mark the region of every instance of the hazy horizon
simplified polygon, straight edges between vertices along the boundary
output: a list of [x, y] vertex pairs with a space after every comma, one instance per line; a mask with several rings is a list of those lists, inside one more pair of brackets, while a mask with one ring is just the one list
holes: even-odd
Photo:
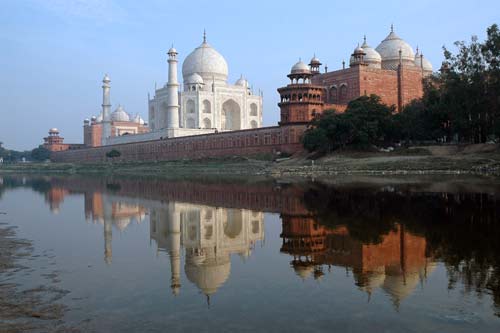
[[366, 1], [334, 3], [320, 0], [311, 3], [259, 1], [248, 3], [229, 1], [168, 2], [162, 1], [145, 2], [102, 0], [21, 0], [2, 2], [0, 16], [1, 65], [0, 90], [1, 103], [0, 140], [9, 149], [26, 150], [38, 147], [50, 127], [57, 127], [67, 143], [81, 143], [83, 120], [99, 113], [102, 100], [101, 81], [105, 72], [111, 77], [111, 98], [113, 111], [120, 103], [131, 115], [138, 113], [147, 120], [147, 93], [153, 95], [155, 83], [161, 87], [167, 80], [166, 52], [173, 43], [179, 54], [180, 66], [186, 56], [202, 42], [203, 29], [207, 29], [207, 41], [226, 58], [229, 68], [229, 83], [233, 83], [242, 75], [248, 79], [255, 91], [262, 90], [264, 95], [264, 126], [276, 124], [279, 117], [277, 88], [288, 83], [287, 75], [292, 65], [300, 58], [308, 62], [314, 53], [331, 70], [339, 69], [366, 34], [369, 45], [376, 47], [389, 33], [390, 25], [394, 23], [396, 33], [415, 49], [418, 45], [437, 71], [443, 59], [442, 45], [454, 50], [453, 43], [458, 40], [469, 40], [472, 34], [484, 39], [487, 27], [500, 21], [500, 2], [479, 0], [473, 7], [450, 1], [420, 1], [409, 4], [396, 1], [380, 1], [376, 3]]

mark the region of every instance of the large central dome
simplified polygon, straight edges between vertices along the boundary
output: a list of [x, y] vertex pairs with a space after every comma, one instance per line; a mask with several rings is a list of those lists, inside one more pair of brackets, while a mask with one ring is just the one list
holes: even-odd
[[395, 33], [391, 26], [391, 31], [389, 35], [377, 46], [376, 50], [380, 55], [382, 59], [382, 67], [386, 69], [396, 69], [399, 63], [399, 52], [401, 51], [402, 62], [414, 65], [413, 64], [415, 55], [412, 47]]
[[205, 82], [212, 82], [213, 79], [226, 82], [228, 75], [228, 66], [223, 56], [213, 48], [205, 41], [203, 43], [187, 56], [183, 63], [182, 70], [184, 82], [190, 76], [195, 73], [201, 76]]

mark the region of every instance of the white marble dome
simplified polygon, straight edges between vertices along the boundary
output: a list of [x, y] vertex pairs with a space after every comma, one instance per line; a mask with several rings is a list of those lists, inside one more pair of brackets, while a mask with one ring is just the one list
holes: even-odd
[[205, 41], [187, 56], [182, 65], [182, 73], [184, 81], [193, 74], [197, 73], [202, 77], [204, 81], [210, 81], [215, 80], [227, 82], [228, 72], [228, 66], [226, 61], [223, 56], [219, 53], [207, 43]]
[[415, 61], [414, 59], [415, 65], [419, 68], [424, 68], [422, 69], [426, 72], [432, 72], [433, 70], [432, 63], [431, 65], [430, 61], [425, 58], [417, 49], [417, 52], [415, 56]]
[[291, 74], [306, 74], [310, 73], [310, 71], [309, 66], [300, 60], [297, 63], [292, 66], [291, 70]]
[[409, 64], [414, 64], [414, 59], [415, 55], [412, 47], [395, 33], [391, 27], [391, 31], [387, 37], [377, 46], [376, 50], [380, 55], [382, 59], [382, 67], [386, 69], [396, 69], [399, 64], [400, 50], [401, 52], [401, 57], [403, 62]]
[[145, 123], [144, 119], [138, 114], [137, 114], [134, 119], [134, 122], [140, 124], [140, 125], [144, 125]]
[[248, 85], [248, 81], [241, 75], [239, 79], [235, 82], [235, 85], [240, 86], [247, 87]]
[[118, 121], [123, 122], [130, 121], [130, 116], [125, 111], [121, 105], [119, 105], [117, 109], [113, 112], [111, 114], [111, 120], [114, 121]]
[[365, 38], [363, 43], [361, 47], [363, 48], [365, 54], [364, 57], [364, 62], [368, 64], [370, 68], [371, 67], [381, 68], [382, 57], [381, 56], [375, 49], [368, 45]]
[[194, 73], [187, 77], [186, 82], [186, 83], [191, 84], [203, 84], [204, 82], [203, 78], [198, 74], [196, 73]]
[[48, 131], [50, 132], [48, 133], [55, 134], [59, 133], [59, 130], [56, 128], [52, 128]]

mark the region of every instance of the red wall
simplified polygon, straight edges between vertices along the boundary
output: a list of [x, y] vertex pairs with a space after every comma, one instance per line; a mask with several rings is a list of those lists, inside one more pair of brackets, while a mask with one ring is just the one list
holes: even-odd
[[288, 126], [265, 127], [257, 129], [244, 130], [202, 135], [190, 136], [143, 142], [114, 145], [103, 147], [86, 148], [72, 151], [54, 152], [50, 158], [55, 162], [68, 162], [91, 163], [108, 161], [105, 154], [114, 148], [122, 154], [119, 158], [115, 158], [116, 161], [161, 161], [210, 157], [235, 156], [250, 156], [260, 154], [281, 152], [294, 153], [303, 150], [300, 139], [307, 125], [290, 125]]

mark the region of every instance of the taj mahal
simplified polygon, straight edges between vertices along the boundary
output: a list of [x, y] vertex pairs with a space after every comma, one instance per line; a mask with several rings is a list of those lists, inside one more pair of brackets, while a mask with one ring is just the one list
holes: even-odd
[[84, 121], [84, 144], [88, 147], [93, 147], [124, 143], [138, 142], [177, 137], [256, 128], [262, 127], [262, 94], [255, 95], [248, 81], [242, 75], [234, 84], [228, 83], [228, 65], [224, 57], [207, 42], [206, 33], [203, 34], [203, 42], [186, 57], [182, 65], [182, 86], [178, 81], [178, 51], [172, 46], [168, 52], [168, 80], [162, 87], [156, 88], [152, 97], [148, 95], [148, 122], [144, 121], [139, 115], [133, 116], [127, 113], [121, 105], [111, 113], [110, 79], [107, 73], [103, 80], [103, 94], [102, 113]]

